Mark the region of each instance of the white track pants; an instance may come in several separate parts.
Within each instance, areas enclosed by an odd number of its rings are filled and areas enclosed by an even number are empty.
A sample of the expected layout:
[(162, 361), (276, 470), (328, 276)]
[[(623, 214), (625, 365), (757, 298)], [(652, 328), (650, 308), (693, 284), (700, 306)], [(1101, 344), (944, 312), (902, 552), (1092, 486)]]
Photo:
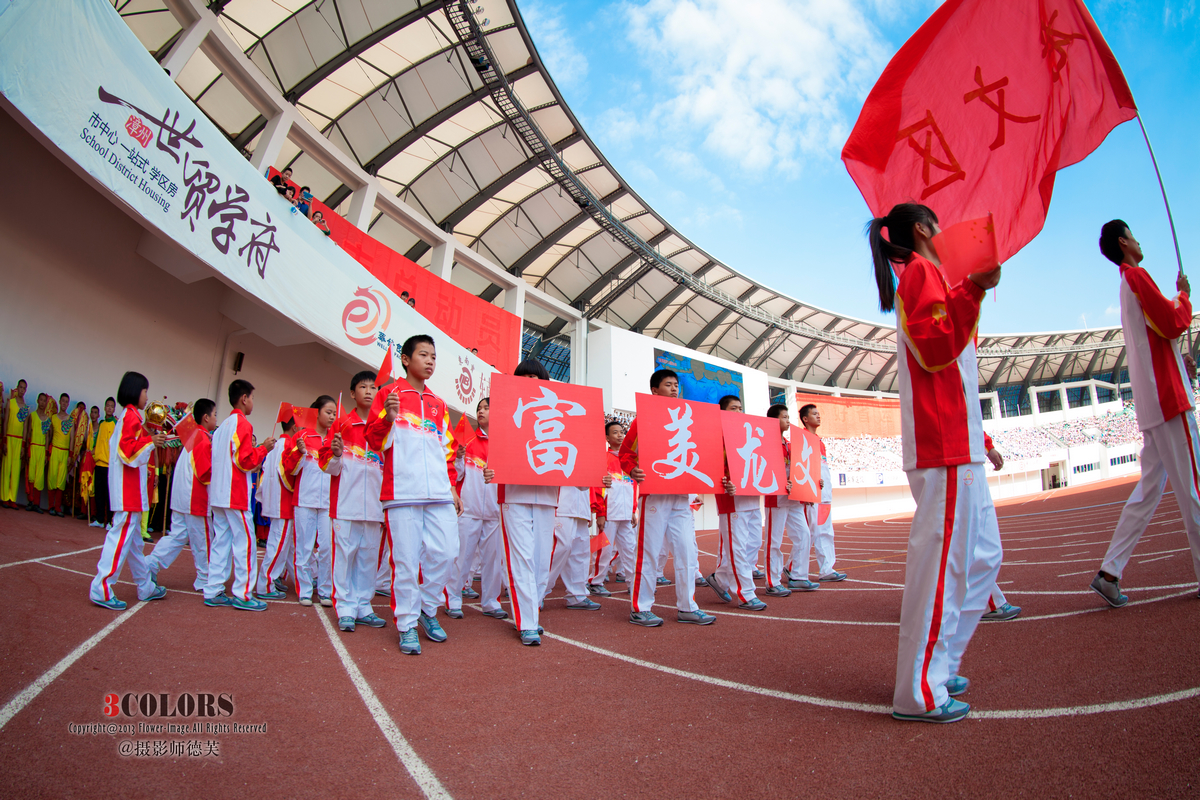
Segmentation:
[(1137, 544), (1159, 503), (1167, 480), (1171, 482), (1184, 524), (1196, 576), (1200, 581), (1200, 469), (1200, 444), (1194, 412), (1188, 411), (1144, 432), (1144, 446), (1141, 456), (1141, 476), (1123, 509), (1101, 568), (1105, 572), (1120, 578)]
[(390, 544), (387, 536), (381, 534), (379, 550), (377, 555), (376, 590), (386, 591), (390, 591), (391, 580), (390, 553)]
[(271, 519), (268, 537), (256, 584), (256, 591), (261, 594), (274, 592), (274, 581), (284, 573), (292, 562), (295, 543), (294, 521), (287, 519)]
[(449, 582), (458, 550), (457, 517), (453, 503), (393, 507), (385, 509), (386, 520), (384, 534), (388, 538), (390, 547), (391, 604), (398, 631), (403, 632), (414, 627), (421, 612), (434, 617)]
[(375, 589), (381, 529), (381, 523), (373, 521), (333, 519), (332, 524), (332, 562), (334, 607), (338, 617), (363, 618), (373, 613), (371, 602)]
[(640, 503), (639, 520), (633, 575), (627, 573), (631, 594), (633, 612), (652, 611), (660, 555), (664, 553), (664, 543), (669, 543), (674, 559), (676, 606), (679, 611), (696, 611), (698, 607), (694, 600), (695, 578), (698, 557), (693, 515), (686, 495), (643, 495)]
[(502, 549), (506, 567), (514, 622), (518, 630), (533, 630), (538, 628), (539, 608), (548, 581), (550, 556), (554, 538), (555, 508), (550, 506), (515, 503), (503, 503), (501, 507)]
[[(778, 507), (766, 508), (766, 524), (764, 534), (765, 563), (768, 586), (777, 586), (783, 584), (782, 571), (785, 565), (782, 549), (785, 534), (792, 544), (791, 552), (794, 560), (798, 560), (799, 554), (807, 552), (811, 549), (811, 534), (804, 512), (805, 504), (781, 496)], [(808, 576), (805, 569), (803, 575), (794, 575), (797, 579)]]
[(986, 606), (998, 574), (1000, 547), (997, 523), (983, 463), (908, 471), (908, 481), (917, 506), (910, 530), (900, 624), (894, 709), (900, 713), (917, 714), (932, 710), (948, 700), (945, 682), (956, 673), (964, 651)]
[(115, 599), (114, 589), (122, 568), (128, 558), (132, 578), (137, 587), (138, 600), (144, 600), (155, 590), (145, 560), (141, 535), (141, 512), (116, 512), (113, 521), (106, 533), (104, 545), (97, 566), (97, 573), (91, 584), (89, 595), (93, 600), (104, 601)]
[(636, 541), (632, 524), (630, 520), (607, 520), (604, 532), (610, 543), (590, 556), (588, 582), (594, 585), (603, 585), (610, 568), (615, 562), (617, 571), (626, 576), (632, 575), (633, 569), (633, 555), (636, 545)]
[(787, 566), (793, 580), (808, 580), (810, 576), (812, 548), (818, 516), (817, 504), (801, 503), (801, 514), (804, 520), (805, 532), (801, 541), (798, 546), (793, 546)]
[(332, 540), (331, 523), (327, 509), (296, 507), (294, 511), (295, 535), (294, 567), (299, 597), (312, 597), (315, 580), (318, 597), (330, 597), (332, 592), (332, 569), (331, 562)]
[(208, 580), (204, 592), (206, 599), (215, 598), (225, 590), (225, 583), (232, 562), (233, 582), (229, 593), (232, 598), (248, 601), (252, 599), (251, 581), (256, 572), (256, 544), (254, 523), (250, 511), (214, 508), (210, 536)]
[(833, 517), (831, 512), (823, 524), (818, 524), (819, 514), (819, 509), (818, 505), (812, 505), (810, 515), (812, 522), (812, 544), (815, 551), (817, 562), (818, 576), (830, 574), (835, 571), (836, 554), (835, 550)]
[(591, 541), (589, 519), (556, 517), (554, 523), (555, 540), (553, 546), (546, 595), (552, 592), (556, 583), (561, 576), (569, 602), (580, 602), (587, 598), (587, 581)]
[(156, 543), (150, 555), (146, 557), (147, 568), (151, 574), (155, 575), (170, 567), (185, 546), (190, 547), (196, 574), (193, 584), (195, 591), (202, 592), (207, 583), (207, 556), (209, 545), (209, 518), (175, 511), (171, 511), (170, 532)]
[(714, 573), (730, 591), (738, 603), (748, 603), (755, 599), (756, 588), (753, 577), (758, 552), (762, 544), (763, 527), (761, 509), (718, 514), (719, 530), (723, 545), (720, 559)]
[(481, 571), (481, 606), (484, 611), (500, 610), (499, 596), (502, 584), (503, 564), (499, 553), (500, 543), (500, 523), (498, 519), (486, 520), (461, 515), (458, 519), (459, 540), (460, 545), (451, 580), (446, 591), (447, 608), (460, 610), (462, 606), (462, 589), (470, 584), (473, 573), (473, 565), (478, 561)]

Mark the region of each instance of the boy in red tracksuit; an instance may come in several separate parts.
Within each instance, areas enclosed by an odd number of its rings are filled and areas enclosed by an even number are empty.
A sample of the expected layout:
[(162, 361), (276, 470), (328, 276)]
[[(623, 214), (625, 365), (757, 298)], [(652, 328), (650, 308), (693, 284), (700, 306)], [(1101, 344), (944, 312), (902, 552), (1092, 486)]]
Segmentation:
[(265, 461), (260, 484), (263, 515), (271, 521), (264, 556), (261, 561), (255, 593), (259, 599), (282, 600), (286, 595), (282, 578), (289, 564), (294, 562), (295, 535), (294, 522), (294, 490), (297, 484), (297, 474), (304, 445), (299, 441), (295, 419), (289, 419), (280, 426), (283, 434)]
[(384, 534), (390, 543), (391, 592), (393, 614), (400, 634), (400, 651), (406, 654), (421, 654), (416, 628), (418, 622), (429, 640), (442, 643), (448, 638), (435, 617), (458, 551), (457, 514), (461, 513), (461, 502), (454, 486), (456, 482), (454, 459), (456, 449), (445, 402), (426, 388), (426, 382), (433, 374), (437, 355), (432, 337), (419, 335), (408, 338), (401, 349), (401, 360), (407, 379), (387, 395), (383, 414), (373, 414), (367, 424), (366, 443), (372, 449), (383, 454), (383, 477), (380, 497), (385, 516)]
[[(723, 481), (724, 491), (715, 495), (721, 540), (720, 556), (715, 571), (706, 578), (706, 582), (724, 602), (731, 602), (736, 596), (740, 609), (756, 611), (765, 610), (766, 604), (757, 597), (753, 575), (757, 554), (762, 545), (762, 515), (759, 495), (734, 495), (734, 486), (728, 475), (728, 462), (726, 461)], [(740, 397), (728, 394), (719, 401), (720, 410), (742, 413), (743, 409)]]
[[(811, 546), (811, 533), (805, 512), (806, 504), (792, 499), (787, 494), (766, 496), (764, 502), (766, 521), (765, 532), (766, 586), (765, 593), (770, 596), (788, 597), (792, 590), (813, 591), (820, 588), (819, 584), (806, 578), (802, 580), (793, 580), (788, 569), (784, 567), (782, 545), (785, 535), (791, 540), (793, 554), (810, 552)], [(791, 488), (791, 443), (787, 437), (790, 431), (790, 418), (787, 406), (783, 404), (774, 404), (768, 409), (767, 416), (779, 420), (783, 440), (782, 444), (789, 492)]]
[(109, 441), (110, 465), (108, 476), (111, 509), (114, 513), (113, 522), (107, 532), (89, 595), (93, 603), (114, 610), (124, 610), (127, 604), (115, 597), (114, 587), (122, 567), (128, 558), (139, 600), (157, 600), (165, 596), (166, 589), (155, 584), (145, 562), (140, 532), (141, 515), (148, 510), (147, 472), (145, 468), (155, 447), (164, 445), (168, 436), (160, 432), (149, 436), (144, 428), (141, 411), (148, 403), (148, 380), (138, 372), (126, 372), (122, 379), (117, 397), (122, 408)]
[(498, 601), (503, 581), (503, 566), (500, 550), (500, 509), (497, 498), (497, 485), (484, 482), (483, 471), (487, 467), (490, 441), (488, 437), (490, 401), (486, 396), (478, 402), (476, 412), (478, 429), (475, 437), (465, 447), (462, 457), (456, 461), (455, 469), (459, 479), (458, 489), (464, 513), (458, 518), (459, 547), (452, 578), (446, 592), (447, 612), (450, 617), (462, 618), (462, 601), (470, 579), (470, 572), (477, 552), (481, 562), (481, 608), (485, 615), (499, 619), (509, 617)]
[[(253, 596), (251, 585), (255, 572), (256, 543), (250, 503), (254, 473), (275, 445), (275, 438), (270, 438), (255, 448), (253, 427), (246, 417), (253, 411), (253, 386), (248, 381), (237, 379), (229, 385), (229, 400), (233, 410), (212, 436), (212, 475), (209, 493), (213, 516), (210, 540), (208, 581), (204, 593), (206, 606), (231, 606), (240, 610), (265, 611), (267, 604)], [(232, 600), (225, 594), (225, 585), (231, 559), (233, 568)]]
[(592, 554), (587, 588), (592, 595), (611, 596), (604, 584), (612, 562), (617, 561), (617, 580), (622, 582), (634, 571), (633, 554), (637, 544), (634, 535), (638, 497), (638, 485), (622, 470), (619, 455), (620, 448), (626, 434), (623, 423), (610, 421), (606, 423), (607, 459), (607, 476), (611, 482), (593, 495), (593, 511), (596, 516), (598, 530), (604, 532), (610, 543)]
[(382, 457), (367, 444), (366, 431), (376, 392), (374, 372), (361, 370), (351, 380), (351, 392), (355, 407), (335, 423), (329, 443), (321, 448), (318, 458), (321, 468), (331, 476), (329, 511), (332, 523), (332, 549), (333, 599), (340, 631), (353, 632), (357, 624), (380, 628), (387, 624), (372, 609), (371, 600), (374, 595), (383, 511), (380, 499), (383, 479)]

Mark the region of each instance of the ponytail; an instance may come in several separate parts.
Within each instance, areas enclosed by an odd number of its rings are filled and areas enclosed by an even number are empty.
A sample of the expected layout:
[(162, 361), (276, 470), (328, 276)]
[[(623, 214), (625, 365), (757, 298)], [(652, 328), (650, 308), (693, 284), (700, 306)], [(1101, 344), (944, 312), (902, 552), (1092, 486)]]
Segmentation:
[[(894, 206), (886, 216), (872, 219), (867, 225), (866, 230), (871, 252), (881, 311), (890, 312), (894, 310), (896, 286), (896, 280), (892, 265), (896, 263), (906, 263), (911, 257), (915, 248), (913, 230), (914, 224), (921, 223), (931, 227), (937, 223), (937, 215), (927, 206), (914, 203), (904, 203)], [(883, 236), (883, 228), (888, 229), (888, 237)]]

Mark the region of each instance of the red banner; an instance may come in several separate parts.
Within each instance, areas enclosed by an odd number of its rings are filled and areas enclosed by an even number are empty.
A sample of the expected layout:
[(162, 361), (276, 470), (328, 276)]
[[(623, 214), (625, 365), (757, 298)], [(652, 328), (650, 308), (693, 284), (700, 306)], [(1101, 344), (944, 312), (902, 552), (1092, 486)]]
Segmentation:
[(792, 500), (808, 503), (818, 503), (820, 499), (821, 461), (820, 439), (803, 427), (792, 425), (790, 431), (792, 471), (792, 489), (789, 496)]
[(638, 430), (638, 462), (646, 477), (640, 489), (644, 494), (712, 494), (723, 491), (724, 458), (720, 410), (715, 404), (637, 393), (636, 402)]
[(782, 495), (787, 493), (787, 468), (784, 460), (779, 421), (732, 411), (720, 411), (720, 418), (730, 479), (733, 483), (736, 495)]
[(494, 374), (490, 391), (489, 437), (491, 441), (488, 466), (496, 472), (495, 482), (501, 484), (593, 487), (600, 484), (607, 470), (607, 452), (603, 434), (605, 421), (602, 389)]

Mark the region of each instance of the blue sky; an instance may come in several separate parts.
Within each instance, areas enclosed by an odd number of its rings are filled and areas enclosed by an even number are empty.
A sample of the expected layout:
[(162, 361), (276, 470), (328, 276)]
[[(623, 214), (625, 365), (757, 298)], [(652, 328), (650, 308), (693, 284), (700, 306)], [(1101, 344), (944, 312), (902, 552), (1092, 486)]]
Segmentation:
[[(865, 97), (889, 59), (939, 4), (924, 0), (625, 0), (518, 0), (535, 43), (563, 95), (595, 143), (640, 196), (697, 245), (730, 266), (779, 291), (848, 316), (893, 322), (877, 310), (863, 227), (870, 213), (838, 157)], [(1137, 120), (1119, 126), (1087, 160), (1060, 172), (1044, 232), (1008, 262), (995, 299), (986, 300), (980, 330), (989, 334), (1119, 326), (1116, 268), (1100, 256), (1096, 244), (1100, 224), (1116, 216), (1127, 220), (1145, 249), (1145, 266), (1168, 295), (1174, 292), (1175, 256), (1162, 198)], [(1094, 0), (1088, 6), (1124, 70), (1153, 143), (1172, 203), (1185, 271), (1194, 268), (1200, 293), (1200, 173), (1195, 150), (1200, 137), (1200, 9), (1197, 0), (1162, 2)]]

